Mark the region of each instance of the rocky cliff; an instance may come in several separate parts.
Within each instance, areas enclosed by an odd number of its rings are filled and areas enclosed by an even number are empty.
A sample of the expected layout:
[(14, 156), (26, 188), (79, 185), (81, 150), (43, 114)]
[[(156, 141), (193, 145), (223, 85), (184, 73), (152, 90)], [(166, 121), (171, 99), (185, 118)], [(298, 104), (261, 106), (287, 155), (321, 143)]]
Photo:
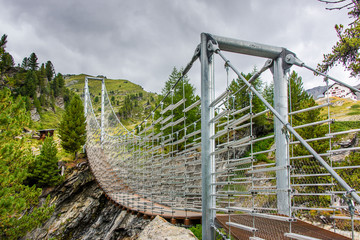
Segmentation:
[(56, 206), (53, 215), (40, 227), (27, 234), (23, 239), (62, 239), (66, 240), (91, 239), (111, 240), (115, 239), (120, 240), (147, 239), (160, 240), (164, 239), (183, 240), (197, 239), (189, 230), (171, 225), (161, 218), (157, 217), (153, 221), (136, 216), (116, 206), (110, 201), (99, 187), (94, 178), (87, 163), (83, 162), (72, 168), (65, 182), (56, 188), (44, 190), (41, 201), (44, 202), (49, 193), (51, 197), (51, 204)]
[(56, 205), (55, 211), (48, 221), (43, 224), (42, 226), (27, 234), (24, 239), (102, 239), (106, 240), (117, 239), (136, 239), (141, 231), (147, 226), (150, 220), (138, 218), (125, 210), (122, 210), (110, 202), (102, 191), (98, 186), (87, 164), (83, 163), (79, 166), (75, 167), (70, 175), (62, 185), (43, 193), (43, 201), (49, 193), (51, 196), (51, 203)]

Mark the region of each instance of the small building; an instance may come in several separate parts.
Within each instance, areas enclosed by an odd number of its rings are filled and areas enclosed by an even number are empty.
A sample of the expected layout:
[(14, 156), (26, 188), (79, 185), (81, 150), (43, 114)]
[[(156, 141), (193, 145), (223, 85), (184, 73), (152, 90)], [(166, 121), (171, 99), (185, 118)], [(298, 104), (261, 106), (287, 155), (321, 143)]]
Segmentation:
[(355, 93), (350, 89), (337, 83), (336, 83), (332, 85), (331, 85), (328, 90), (327, 90), (323, 93), (324, 97), (331, 97), (348, 98), (356, 101), (357, 97)]
[(39, 134), (40, 136), (39, 140), (43, 140), (44, 139), (48, 136), (52, 137), (54, 133), (55, 129), (45, 129), (43, 130), (39, 130)]

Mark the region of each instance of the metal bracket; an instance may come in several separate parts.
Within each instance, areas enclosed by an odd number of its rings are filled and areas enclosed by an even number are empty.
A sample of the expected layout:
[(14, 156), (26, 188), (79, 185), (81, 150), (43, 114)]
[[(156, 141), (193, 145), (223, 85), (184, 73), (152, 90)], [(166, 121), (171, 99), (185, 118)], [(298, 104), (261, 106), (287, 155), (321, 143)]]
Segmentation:
[[(284, 47), (282, 51), (279, 56), (279, 57), (283, 59), (282, 63), (282, 67), (284, 71), (285, 72), (289, 71), (289, 70), (292, 66), (294, 64), (298, 61), (295, 60), (299, 60), (296, 57), (295, 53), (292, 52), (285, 48)], [(273, 64), (270, 68), (270, 69), (273, 74), (274, 70), (274, 68)]]
[(294, 53), (290, 52), (285, 56), (285, 62), (288, 64), (292, 65), (296, 65), (302, 67), (304, 66), (304, 62), (300, 61), (296, 56)]
[(207, 56), (210, 62), (211, 61), (211, 57), (214, 53), (218, 53), (216, 52), (221, 50), (220, 49), (219, 46), (217, 42), (210, 34), (206, 34), (207, 42)]

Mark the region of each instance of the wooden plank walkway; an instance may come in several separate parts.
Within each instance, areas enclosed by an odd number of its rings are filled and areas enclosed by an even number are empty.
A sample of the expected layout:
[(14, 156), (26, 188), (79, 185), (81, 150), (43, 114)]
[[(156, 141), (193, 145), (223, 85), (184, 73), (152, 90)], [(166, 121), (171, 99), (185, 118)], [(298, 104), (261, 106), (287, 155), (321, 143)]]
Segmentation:
[[(254, 234), (231, 226), (231, 235), (235, 238), (240, 240), (244, 239), (248, 239), (254, 236), (268, 240), (289, 240), (290, 238), (285, 237), (283, 233), (289, 233), (290, 231), (288, 222), (285, 222), (271, 219), (267, 219), (258, 217), (254, 217), (246, 214), (235, 214), (230, 216), (232, 222), (253, 227), (253, 220), (258, 231)], [(294, 233), (316, 238), (324, 240), (347, 240), (351, 239), (346, 237), (299, 220), (291, 223), (291, 232)], [(224, 228), (229, 233), (229, 226), (225, 223), (229, 221), (229, 215), (218, 215), (216, 218), (218, 224)]]

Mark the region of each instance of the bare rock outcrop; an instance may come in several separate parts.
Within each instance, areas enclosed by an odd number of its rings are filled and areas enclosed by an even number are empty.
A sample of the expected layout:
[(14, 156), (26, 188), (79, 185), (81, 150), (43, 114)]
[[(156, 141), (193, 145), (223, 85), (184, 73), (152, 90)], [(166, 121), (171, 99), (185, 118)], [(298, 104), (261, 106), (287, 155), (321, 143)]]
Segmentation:
[(162, 240), (166, 239), (167, 240), (198, 240), (195, 236), (190, 230), (183, 228), (175, 226), (169, 223), (164, 219), (161, 217), (157, 216), (151, 223), (149, 223), (141, 233), (138, 238), (138, 240)]
[(80, 168), (73, 171), (63, 184), (54, 189), (48, 193), (44, 194), (44, 200), (49, 193), (51, 197), (51, 203), (56, 205), (53, 215), (40, 227), (27, 234), (24, 239), (71, 239), (112, 240), (123, 239), (132, 240), (137, 239), (138, 235), (146, 226), (150, 220), (138, 218), (125, 210), (120, 209), (107, 199), (104, 193), (98, 186), (87, 164), (82, 164)]

